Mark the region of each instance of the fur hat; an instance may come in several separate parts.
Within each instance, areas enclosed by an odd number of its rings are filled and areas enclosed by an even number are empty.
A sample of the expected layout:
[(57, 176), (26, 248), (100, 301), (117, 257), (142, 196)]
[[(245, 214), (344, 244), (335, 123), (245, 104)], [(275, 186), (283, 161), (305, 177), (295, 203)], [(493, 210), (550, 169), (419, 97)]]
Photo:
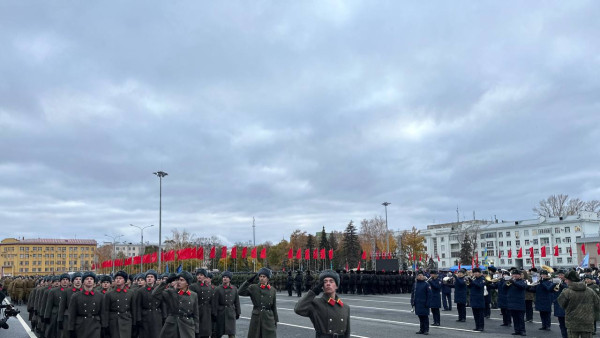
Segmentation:
[(548, 275), (549, 274), (548, 271), (544, 270), (542, 270), (538, 273), (541, 275)]
[(85, 281), (86, 278), (91, 277), (93, 278), (94, 282), (97, 282), (97, 277), (95, 273), (90, 271), (87, 271), (82, 274), (82, 281)]
[(579, 276), (577, 272), (573, 270), (570, 270), (565, 276), (565, 278), (571, 281), (575, 282), (579, 282), (580, 280)]
[(78, 277), (82, 278), (82, 282), (83, 281), (82, 274), (80, 272), (76, 272), (74, 273), (70, 276), (71, 282), (72, 282)]
[(103, 283), (103, 282), (107, 282), (111, 283), (112, 281), (112, 280), (111, 276), (107, 275), (102, 275), (100, 278), (100, 282)]
[(265, 267), (263, 267), (258, 271), (258, 275), (264, 275), (269, 279), (271, 279), (272, 274), (271, 270)]
[(321, 272), (319, 276), (319, 281), (322, 282), (326, 278), (333, 278), (335, 281), (337, 286), (341, 285), (340, 284), (340, 279), (339, 274), (332, 270), (325, 270)]
[(120, 270), (116, 272), (114, 276), (114, 279), (116, 279), (116, 277), (122, 277), (126, 280), (127, 280), (129, 276), (128, 275), (125, 271)]
[(436, 270), (430, 270), (430, 274), (438, 274), (438, 271)]
[(473, 273), (477, 272), (481, 273), (481, 269), (476, 267), (477, 268), (473, 268), (472, 271)]
[(184, 278), (188, 284), (189, 285), (191, 285), (193, 283), (194, 279), (192, 275), (188, 272), (187, 271), (183, 271), (177, 275), (177, 278)]
[(224, 271), (221, 275), (221, 277), (227, 277), (231, 280), (233, 278), (233, 274), (229, 271)]
[(152, 275), (156, 278), (154, 279), (158, 279), (158, 275), (157, 271), (153, 269), (149, 269), (144, 275), (144, 279), (145, 278), (150, 275)]
[(201, 274), (206, 277), (207, 276), (207, 272), (206, 269), (202, 268), (198, 268), (200, 269), (197, 269), (195, 275), (196, 273), (196, 277), (199, 274)]
[(463, 268), (462, 268), (456, 272), (462, 272), (460, 273), (466, 274), (467, 272), (467, 270)]
[(71, 278), (69, 275), (70, 274), (64, 273), (60, 275), (59, 281), (62, 281), (62, 279), (68, 279), (70, 282)]
[(144, 273), (140, 273), (140, 274), (135, 275), (134, 279), (135, 281), (139, 281), (140, 279), (145, 280), (145, 275)]
[(520, 274), (522, 273), (517, 269), (513, 269), (515, 270), (512, 270), (511, 275)]

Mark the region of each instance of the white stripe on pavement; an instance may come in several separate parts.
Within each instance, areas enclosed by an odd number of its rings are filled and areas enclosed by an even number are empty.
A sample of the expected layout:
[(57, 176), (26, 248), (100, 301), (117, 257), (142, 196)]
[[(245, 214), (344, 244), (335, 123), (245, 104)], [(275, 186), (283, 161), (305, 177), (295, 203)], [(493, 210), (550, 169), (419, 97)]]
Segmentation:
[[(277, 325), (281, 325), (294, 327), (298, 328), (309, 329), (314, 331), (314, 328), (310, 327), (293, 324), (288, 323), (278, 322)], [(364, 338), (370, 338), (368, 337), (362, 336), (350, 334), (351, 337)], [(250, 318), (248, 317), (240, 316), (240, 318), (250, 320)], [(279, 311), (279, 308), (278, 309)]]
[(17, 317), (19, 321), (25, 330), (27, 334), (28, 334), (30, 338), (37, 338), (37, 337), (30, 329), (28, 325), (21, 316), (22, 315), (17, 315)]

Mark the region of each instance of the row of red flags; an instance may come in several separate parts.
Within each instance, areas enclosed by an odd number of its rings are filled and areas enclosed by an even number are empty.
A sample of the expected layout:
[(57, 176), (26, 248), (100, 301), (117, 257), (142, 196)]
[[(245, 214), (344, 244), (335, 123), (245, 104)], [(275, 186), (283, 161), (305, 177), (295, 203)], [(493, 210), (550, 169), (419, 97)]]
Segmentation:
[[(144, 263), (145, 264), (156, 263), (158, 259), (156, 251), (155, 253), (121, 259), (109, 260), (104, 261), (97, 265), (93, 263), (92, 269), (99, 267), (106, 268), (113, 267), (126, 266)], [(177, 250), (171, 250), (167, 252), (162, 252), (162, 261), (169, 262), (175, 260), (175, 255), (177, 254), (177, 260), (204, 259), (204, 247), (194, 247)], [(265, 246), (260, 251), (260, 255), (257, 254), (257, 248), (255, 247), (250, 250), (250, 258), (256, 259), (258, 256), (262, 259), (266, 259), (267, 254)], [(235, 259), (238, 258), (238, 247), (233, 247), (230, 252), (230, 257)], [(227, 247), (223, 246), (221, 249), (221, 253), (220, 258), (224, 259), (228, 257), (227, 252)], [(241, 258), (246, 259), (248, 256), (248, 250), (247, 246), (242, 248)], [(209, 258), (212, 259), (216, 258), (216, 247), (212, 247), (209, 254)]]
[[(543, 258), (547, 257), (550, 253), (547, 253), (546, 246), (542, 246), (540, 250), (540, 256)], [(559, 256), (559, 246), (557, 245), (553, 247), (553, 256)], [(523, 258), (523, 248), (519, 248), (517, 252), (517, 258)], [(528, 248), (530, 258), (534, 258), (535, 256), (533, 247)], [(509, 249), (508, 254), (508, 258), (512, 258), (512, 249)], [(598, 254), (600, 255), (600, 242), (597, 245)], [(585, 256), (585, 246), (586, 245), (582, 244), (582, 251)], [(568, 250), (571, 257), (572, 257), (572, 250), (571, 245)], [(502, 258), (501, 251), (498, 251), (498, 258)]]
[[(296, 251), (295, 256), (293, 248), (290, 248), (288, 252), (288, 259), (294, 259), (300, 260), (302, 259), (307, 260), (311, 260), (311, 254), (310, 249), (305, 249), (303, 250), (299, 248)], [(315, 248), (312, 252), (312, 259), (326, 259), (326, 249), (321, 249)], [(374, 255), (374, 259), (392, 259), (392, 254), (390, 253), (377, 251)], [(334, 253), (333, 249), (329, 249), (327, 252), (327, 256), (330, 260), (333, 259)], [(367, 258), (367, 252), (362, 250), (361, 259), (366, 260)]]

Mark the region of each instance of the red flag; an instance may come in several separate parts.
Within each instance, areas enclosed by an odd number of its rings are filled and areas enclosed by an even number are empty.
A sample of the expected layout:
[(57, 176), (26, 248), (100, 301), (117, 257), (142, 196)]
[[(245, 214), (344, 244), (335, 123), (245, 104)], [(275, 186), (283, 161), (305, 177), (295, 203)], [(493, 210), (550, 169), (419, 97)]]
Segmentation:
[(422, 256), (420, 254), (419, 256), (419, 262), (423, 261), (422, 260)]
[(559, 247), (557, 244), (554, 248), (554, 256), (558, 256), (559, 254)]
[(145, 254), (144, 256), (143, 254), (142, 262), (145, 264), (149, 264), (151, 262), (151, 258), (149, 254)]
[(499, 249), (498, 253), (498, 257), (500, 260), (501, 256), (501, 252)]
[(212, 247), (211, 248), (209, 256), (210, 259), (214, 259), (216, 256), (216, 249), (214, 246)]
[(256, 259), (257, 257), (257, 249), (255, 246), (253, 249), (252, 247), (251, 254), (251, 258)]
[(247, 247), (244, 247), (242, 250), (242, 257), (244, 260), (247, 256)]
[(151, 254), (151, 263), (156, 263), (158, 259), (157, 254), (157, 252), (155, 252)]
[(569, 251), (570, 257), (572, 257), (572, 248), (570, 244)]
[(517, 254), (517, 258), (522, 258), (523, 256), (523, 249), (522, 247), (520, 248), (519, 249)]
[(188, 257), (188, 259), (192, 259), (196, 258), (197, 254), (197, 250), (196, 247), (192, 247), (194, 248), (189, 248)]
[(459, 260), (458, 265), (458, 270), (462, 269), (461, 268), (461, 263)]
[(263, 247), (260, 253), (260, 258), (262, 259), (266, 259), (267, 255), (266, 251), (267, 251), (266, 247)]
[(142, 262), (141, 257), (142, 256), (135, 256), (133, 260), (133, 263), (136, 265), (141, 263)]
[(509, 249), (508, 254), (508, 258), (512, 258), (512, 249)]
[(296, 255), (296, 259), (299, 260), (300, 260), (302, 256), (300, 247), (299, 249), (297, 249)]
[(438, 262), (440, 262), (440, 258), (438, 253), (437, 258)]
[(320, 249), (320, 259), (325, 259), (325, 249)]
[(581, 248), (581, 252), (582, 250), (583, 255), (586, 255), (585, 243), (582, 243)]
[(114, 261), (114, 265), (115, 267), (119, 267), (123, 264), (120, 263), (122, 263), (121, 259), (115, 259)]
[(546, 257), (546, 248), (544, 245), (541, 249), (541, 256), (542, 258)]
[(348, 263), (346, 260), (345, 270), (348, 271), (349, 271), (349, 268)]
[(333, 249), (330, 249), (328, 253), (329, 259), (332, 260), (333, 258), (333, 253), (334, 255)]
[(293, 259), (293, 248), (290, 248), (288, 252), (288, 259)]
[(380, 252), (378, 251), (376, 251), (375, 259), (378, 260), (380, 259)]
[(204, 248), (202, 247), (198, 247), (197, 249), (197, 253), (196, 258), (199, 259), (203, 260), (204, 258)]
[(600, 254), (600, 243), (598, 243), (596, 244), (597, 248), (597, 252), (599, 256)]
[(367, 254), (366, 251), (362, 251), (362, 256), (360, 257), (364, 260), (368, 259), (367, 258)]
[(310, 260), (310, 251), (309, 249), (305, 249), (304, 257), (306, 261)]
[(313, 259), (319, 259), (319, 255), (318, 250), (316, 247), (313, 251)]
[(96, 266), (93, 262), (91, 269), (94, 270), (96, 269)]
[(479, 267), (479, 265), (478, 252), (476, 252), (476, 266)]
[(225, 246), (224, 245), (221, 249), (221, 258), (223, 259), (227, 258), (227, 247)]
[(175, 252), (174, 250), (170, 250), (165, 256), (165, 261), (174, 261), (175, 259)]
[(231, 251), (231, 258), (236, 259), (237, 259), (237, 247), (234, 246)]
[(359, 260), (357, 268), (357, 271), (360, 271), (361, 260)]
[(534, 256), (534, 248), (532, 247), (531, 246), (529, 250), (530, 252), (530, 258), (532, 258), (533, 260)]
[(474, 261), (474, 257), (472, 255), (472, 259), (471, 270), (476, 266), (473, 265), (475, 265)]
[(177, 250), (177, 254), (178, 260), (185, 260), (186, 258), (186, 254), (185, 249), (179, 249), (181, 250)]
[(132, 264), (133, 259), (134, 258), (130, 257), (126, 259), (125, 262), (125, 266), (128, 266)]

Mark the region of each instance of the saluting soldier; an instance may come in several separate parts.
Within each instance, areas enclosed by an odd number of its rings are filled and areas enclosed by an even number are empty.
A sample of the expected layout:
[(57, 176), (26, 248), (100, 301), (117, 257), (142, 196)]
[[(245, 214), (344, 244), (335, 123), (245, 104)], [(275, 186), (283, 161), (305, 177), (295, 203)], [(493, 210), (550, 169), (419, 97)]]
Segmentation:
[[(324, 270), (319, 276), (319, 283), (309, 291), (305, 295), (302, 299), (297, 302), (294, 309), (295, 313), (301, 316), (309, 317), (313, 325), (316, 332), (316, 338), (335, 337), (350, 337), (350, 310), (349, 306), (343, 303), (336, 293), (340, 280), (339, 274), (332, 270)], [(316, 297), (322, 292), (324, 294), (320, 297)]]
[(125, 271), (117, 271), (114, 276), (115, 288), (104, 295), (102, 318), (102, 327), (109, 332), (111, 338), (130, 338), (132, 334), (133, 319), (134, 315), (132, 314), (133, 306), (133, 292), (129, 292), (125, 285), (128, 275)]
[(214, 288), (210, 285), (206, 283), (208, 273), (205, 269), (201, 268), (196, 271), (197, 282), (190, 285), (190, 289), (196, 293), (198, 297), (199, 328), (199, 337), (208, 338), (212, 333), (212, 300), (214, 293)]
[[(193, 277), (189, 272), (184, 271), (177, 275), (170, 275), (164, 284), (162, 283), (152, 291), (152, 295), (163, 303), (166, 307), (167, 315), (165, 322), (160, 333), (160, 337), (169, 338), (173, 337), (188, 338), (194, 338), (199, 331), (198, 301), (197, 294), (189, 289), (189, 285), (193, 283)], [(176, 282), (176, 288), (167, 288), (172, 282)]]
[(47, 300), (43, 317), (46, 324), (45, 337), (48, 338), (58, 338), (62, 337), (63, 325), (63, 320), (59, 321), (59, 309), (63, 298), (66, 298), (66, 289), (70, 281), (70, 276), (65, 273), (59, 276), (59, 285), (51, 289), (48, 294)]
[(158, 273), (155, 270), (151, 269), (145, 273), (146, 286), (142, 288), (138, 288), (134, 296), (135, 310), (134, 324), (138, 332), (140, 338), (158, 338), (162, 327), (162, 321), (161, 302), (157, 298), (152, 296), (152, 292), (156, 285), (156, 281), (158, 277)]
[(411, 294), (411, 306), (413, 306), (415, 314), (419, 317), (420, 325), (420, 330), (416, 334), (428, 335), (429, 329), (429, 316), (433, 293), (430, 284), (425, 281), (425, 277), (422, 271), (418, 271), (417, 274), (417, 281), (412, 293)]
[(101, 338), (102, 332), (100, 315), (102, 311), (103, 297), (101, 293), (94, 292), (94, 287), (96, 280), (96, 275), (92, 272), (85, 272), (81, 278), (83, 279), (83, 291), (73, 293), (69, 302), (68, 311), (68, 324), (67, 328), (70, 333), (70, 337), (87, 338)]
[[(252, 276), (245, 282), (241, 286), (239, 290), (239, 295), (244, 296), (250, 296), (253, 306), (252, 314), (248, 331), (248, 338), (276, 338), (278, 317), (276, 305), (276, 289), (269, 284), (269, 280), (272, 274), (270, 269), (263, 267), (256, 274)], [(259, 285), (253, 283), (258, 275), (259, 281)]]
[(235, 337), (236, 331), (236, 321), (239, 317), (241, 313), (238, 291), (236, 287), (230, 284), (232, 273), (226, 270), (222, 275), (222, 286), (215, 288), (215, 291), (212, 302), (212, 310), (213, 316), (216, 316), (216, 337), (220, 337), (227, 334), (230, 337)]

